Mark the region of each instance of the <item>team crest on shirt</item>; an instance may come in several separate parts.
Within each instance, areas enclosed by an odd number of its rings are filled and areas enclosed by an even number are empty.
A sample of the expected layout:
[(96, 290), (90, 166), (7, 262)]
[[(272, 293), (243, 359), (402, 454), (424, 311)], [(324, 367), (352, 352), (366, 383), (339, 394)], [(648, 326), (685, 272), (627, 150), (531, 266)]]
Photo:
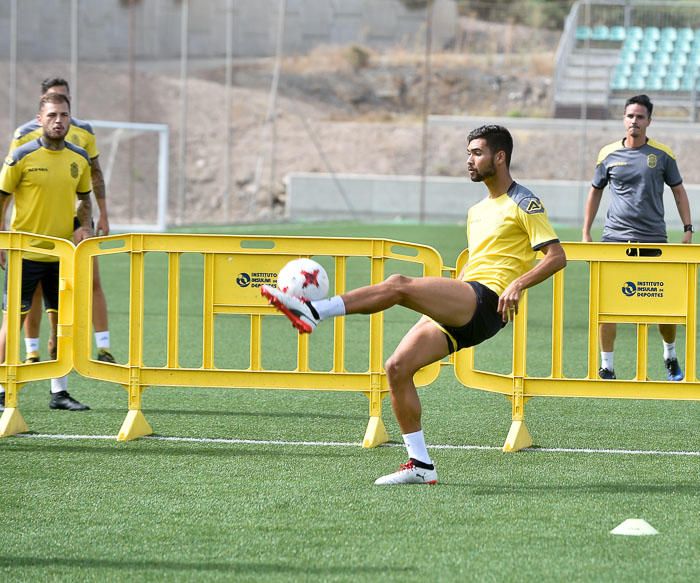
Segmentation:
[(77, 163), (73, 162), (70, 167), (71, 176), (74, 178), (77, 178), (79, 174), (79, 169)]
[(657, 156), (654, 154), (649, 154), (647, 157), (647, 164), (649, 168), (655, 168), (657, 164)]

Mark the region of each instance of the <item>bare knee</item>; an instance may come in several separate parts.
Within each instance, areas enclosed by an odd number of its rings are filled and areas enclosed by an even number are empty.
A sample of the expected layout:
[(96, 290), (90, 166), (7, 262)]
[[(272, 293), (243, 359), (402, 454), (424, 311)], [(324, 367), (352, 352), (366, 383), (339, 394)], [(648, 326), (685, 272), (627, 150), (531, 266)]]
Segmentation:
[(399, 302), (405, 297), (406, 289), (409, 284), (413, 279), (401, 274), (391, 274), (382, 284), (392, 290)]
[(409, 361), (402, 354), (394, 353), (387, 360), (385, 364), (385, 369), (389, 383), (393, 391), (401, 386), (403, 381), (411, 380), (416, 371)]

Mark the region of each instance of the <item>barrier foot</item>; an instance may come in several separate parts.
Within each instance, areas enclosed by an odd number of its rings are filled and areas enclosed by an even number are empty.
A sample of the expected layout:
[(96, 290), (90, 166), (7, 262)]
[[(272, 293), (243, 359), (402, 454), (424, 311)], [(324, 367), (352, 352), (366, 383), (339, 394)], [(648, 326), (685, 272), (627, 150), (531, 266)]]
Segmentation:
[(503, 448), (503, 452), (516, 452), (522, 449), (529, 447), (533, 444), (532, 438), (523, 420), (519, 420), (517, 421), (513, 421), (511, 426)]
[(129, 441), (144, 436), (152, 434), (153, 431), (150, 425), (145, 418), (141, 410), (129, 410), (117, 437), (117, 441)]
[(389, 441), (389, 437), (382, 420), (381, 417), (375, 416), (377, 417), (370, 417), (367, 429), (363, 440), (362, 447), (365, 448), (373, 448)]
[(20, 433), (24, 433), (28, 431), (28, 427), (18, 408), (6, 408), (0, 418), (0, 437), (6, 437)]

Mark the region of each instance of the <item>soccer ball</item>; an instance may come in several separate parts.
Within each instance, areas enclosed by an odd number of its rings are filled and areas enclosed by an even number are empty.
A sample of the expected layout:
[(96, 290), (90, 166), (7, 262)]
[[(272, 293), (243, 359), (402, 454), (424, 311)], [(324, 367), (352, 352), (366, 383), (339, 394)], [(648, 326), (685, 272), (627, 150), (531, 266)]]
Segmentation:
[(307, 300), (320, 300), (327, 296), (329, 288), (329, 281), (328, 276), (323, 266), (311, 259), (305, 258), (300, 258), (288, 262), (280, 271), (277, 278), (277, 287), (286, 294)]

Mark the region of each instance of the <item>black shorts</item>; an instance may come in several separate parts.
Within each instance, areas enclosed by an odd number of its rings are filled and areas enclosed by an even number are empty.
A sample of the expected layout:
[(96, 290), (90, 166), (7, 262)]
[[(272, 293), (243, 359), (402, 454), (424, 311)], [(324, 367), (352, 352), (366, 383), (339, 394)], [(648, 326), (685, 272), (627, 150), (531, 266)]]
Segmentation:
[(461, 349), (477, 345), (494, 335), (506, 325), (497, 310), (499, 297), (494, 291), (482, 284), (474, 281), (466, 281), (475, 291), (477, 298), (477, 306), (473, 317), (468, 323), (460, 327), (454, 327), (438, 324), (446, 336), (449, 352), (453, 353)]
[[(33, 296), (39, 283), (41, 283), (44, 302), (47, 311), (58, 311), (59, 283), (59, 261), (44, 262), (22, 259), (21, 309), (21, 313), (26, 314), (31, 308)], [(3, 310), (7, 310), (7, 292), (8, 278), (6, 273), (3, 300)]]

